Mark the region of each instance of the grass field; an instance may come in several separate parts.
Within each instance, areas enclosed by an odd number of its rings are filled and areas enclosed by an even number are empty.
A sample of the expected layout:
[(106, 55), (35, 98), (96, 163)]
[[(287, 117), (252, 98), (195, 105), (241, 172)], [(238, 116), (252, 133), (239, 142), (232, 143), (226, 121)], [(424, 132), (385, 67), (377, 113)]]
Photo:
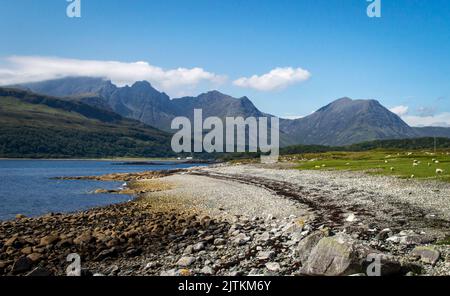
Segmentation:
[(298, 160), (298, 169), (305, 170), (334, 170), (363, 171), (372, 174), (394, 176), (402, 178), (425, 179), (432, 179), (450, 182), (450, 151), (438, 151), (435, 153), (428, 151), (400, 151), (372, 150), (374, 151), (356, 152), (337, 152), (315, 153), (304, 154), (300, 156), (289, 156)]

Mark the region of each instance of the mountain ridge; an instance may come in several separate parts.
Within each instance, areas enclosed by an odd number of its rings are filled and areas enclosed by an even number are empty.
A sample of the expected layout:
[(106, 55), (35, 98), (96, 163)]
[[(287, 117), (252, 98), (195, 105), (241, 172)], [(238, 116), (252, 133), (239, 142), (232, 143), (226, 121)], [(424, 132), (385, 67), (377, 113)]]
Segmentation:
[[(111, 82), (100, 78), (67, 78), (39, 83), (23, 84), (15, 87), (31, 89), (36, 92), (44, 92), (49, 95), (62, 95), (70, 100), (79, 100), (87, 104), (115, 112), (124, 117), (131, 118), (165, 131), (170, 131), (170, 123), (175, 116), (184, 116), (193, 120), (193, 109), (203, 109), (203, 117), (214, 116), (222, 118), (229, 116), (258, 117), (271, 115), (260, 111), (251, 101), (248, 97), (235, 98), (215, 90), (203, 93), (195, 97), (191, 96), (171, 99), (166, 93), (157, 90), (148, 81), (139, 81), (130, 86), (118, 87)], [(312, 114), (298, 119), (286, 119), (280, 118), (281, 145), (305, 144), (341, 146), (374, 140), (410, 138), (433, 136), (441, 136), (450, 137), (450, 128), (415, 128), (408, 125), (398, 116), (387, 109), (376, 100), (353, 100), (347, 97), (342, 97), (320, 108)]]

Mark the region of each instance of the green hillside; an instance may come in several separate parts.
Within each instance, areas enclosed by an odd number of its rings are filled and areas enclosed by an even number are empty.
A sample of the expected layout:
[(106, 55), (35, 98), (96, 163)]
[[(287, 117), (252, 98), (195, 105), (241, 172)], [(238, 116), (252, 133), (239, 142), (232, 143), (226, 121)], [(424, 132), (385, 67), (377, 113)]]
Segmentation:
[(105, 111), (79, 102), (75, 102), (34, 94), (24, 91), (0, 88), (0, 157), (7, 158), (70, 158), (74, 157), (87, 158), (114, 157), (157, 157), (174, 156), (170, 147), (170, 135), (136, 121), (122, 118), (121, 116), (109, 111)]

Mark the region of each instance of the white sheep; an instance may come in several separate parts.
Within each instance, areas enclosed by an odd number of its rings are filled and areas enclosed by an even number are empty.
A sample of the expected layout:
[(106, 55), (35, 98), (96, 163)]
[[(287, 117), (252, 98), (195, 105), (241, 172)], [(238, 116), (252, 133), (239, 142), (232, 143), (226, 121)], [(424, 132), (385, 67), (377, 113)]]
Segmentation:
[(390, 170), (393, 171), (396, 169), (393, 167), (391, 167)]
[(436, 169), (436, 174), (441, 174), (445, 171), (441, 169)]

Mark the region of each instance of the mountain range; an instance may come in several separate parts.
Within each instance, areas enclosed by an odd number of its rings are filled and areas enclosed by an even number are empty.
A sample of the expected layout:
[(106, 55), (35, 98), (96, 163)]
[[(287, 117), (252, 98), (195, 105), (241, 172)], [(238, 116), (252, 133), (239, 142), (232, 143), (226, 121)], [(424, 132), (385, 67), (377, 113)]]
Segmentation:
[[(149, 82), (143, 81), (137, 82), (130, 86), (118, 87), (110, 81), (99, 78), (77, 77), (69, 77), (54, 80), (16, 85), (11, 87), (49, 96), (58, 97), (62, 100), (84, 104), (100, 109), (106, 112), (114, 112), (124, 118), (135, 120), (164, 131), (170, 132), (170, 123), (175, 116), (183, 116), (193, 119), (193, 109), (203, 109), (203, 117), (214, 116), (222, 118), (229, 116), (235, 117), (240, 116), (245, 118), (251, 116), (258, 117), (270, 115), (259, 110), (247, 97), (235, 98), (216, 91), (207, 92), (195, 97), (185, 97), (172, 99), (166, 94), (155, 89)], [(280, 118), (280, 137), (282, 146), (298, 144), (309, 144), (335, 146), (341, 146), (373, 140), (414, 138), (425, 137), (450, 137), (450, 128), (430, 127), (415, 128), (409, 126), (398, 116), (390, 111), (375, 100), (353, 100), (349, 98), (341, 98), (321, 108), (309, 116), (293, 120)]]

